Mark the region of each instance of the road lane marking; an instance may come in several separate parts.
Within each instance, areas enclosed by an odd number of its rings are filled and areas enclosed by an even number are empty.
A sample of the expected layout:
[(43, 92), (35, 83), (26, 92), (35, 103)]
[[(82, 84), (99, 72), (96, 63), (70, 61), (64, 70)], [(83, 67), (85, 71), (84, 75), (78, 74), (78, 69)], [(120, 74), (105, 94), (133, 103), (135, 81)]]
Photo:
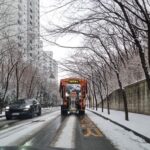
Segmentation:
[(92, 137), (90, 136), (95, 137), (103, 137), (103, 135), (101, 131), (100, 132), (100, 128), (99, 130), (96, 125), (90, 120), (92, 119), (90, 119), (85, 115), (86, 116), (79, 117), (80, 124), (82, 132), (85, 137)]

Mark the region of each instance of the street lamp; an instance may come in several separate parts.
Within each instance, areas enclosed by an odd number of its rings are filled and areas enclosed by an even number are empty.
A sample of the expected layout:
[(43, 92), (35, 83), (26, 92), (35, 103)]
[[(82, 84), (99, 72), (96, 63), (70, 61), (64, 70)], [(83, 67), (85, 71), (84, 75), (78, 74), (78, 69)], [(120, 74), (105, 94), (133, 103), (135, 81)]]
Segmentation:
[(55, 79), (55, 77), (53, 73), (51, 73), (50, 77), (51, 79)]

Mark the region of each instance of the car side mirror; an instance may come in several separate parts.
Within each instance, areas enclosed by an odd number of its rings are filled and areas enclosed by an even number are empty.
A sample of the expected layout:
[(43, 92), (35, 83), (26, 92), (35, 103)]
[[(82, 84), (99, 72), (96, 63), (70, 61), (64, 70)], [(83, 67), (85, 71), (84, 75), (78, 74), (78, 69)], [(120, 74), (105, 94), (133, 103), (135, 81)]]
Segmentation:
[(33, 105), (36, 105), (36, 103), (37, 102), (33, 101)]

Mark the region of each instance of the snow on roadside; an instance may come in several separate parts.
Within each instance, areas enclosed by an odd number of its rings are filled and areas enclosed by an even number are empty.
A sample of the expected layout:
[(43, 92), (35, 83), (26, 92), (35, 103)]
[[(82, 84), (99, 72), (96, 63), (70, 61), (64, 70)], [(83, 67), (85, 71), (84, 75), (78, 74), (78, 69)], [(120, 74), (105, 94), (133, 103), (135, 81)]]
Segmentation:
[(0, 118), (4, 116), (5, 114), (4, 110), (1, 114), (0, 112)]
[(42, 108), (42, 113), (52, 112), (58, 110), (60, 110), (60, 107), (48, 107), (46, 108)]
[(50, 121), (60, 115), (60, 111), (56, 111), (56, 112), (36, 118), (28, 120), (27, 121), (26, 123), (23, 123), (7, 129), (0, 131), (0, 146), (14, 146), (19, 145), (27, 139), (37, 132), (42, 128), (43, 128), (43, 126), (50, 122)]
[[(57, 140), (53, 145), (54, 147), (61, 148), (75, 148), (75, 131), (76, 117), (74, 116), (68, 116), (70, 117), (66, 119), (68, 119), (65, 125), (65, 126), (61, 132)], [(66, 138), (67, 136), (67, 140)]]
[(127, 131), (124, 129), (114, 124), (109, 121), (102, 118), (88, 111), (86, 113), (90, 118), (101, 130), (105, 135), (113, 144), (114, 146), (120, 150), (150, 150), (150, 144), (147, 143), (142, 139), (138, 137), (131, 132)]
[(121, 124), (139, 133), (146, 136), (146, 137), (150, 138), (150, 116), (146, 115), (139, 114), (135, 113), (129, 113), (129, 121), (125, 121), (125, 113), (122, 111), (110, 110), (110, 115), (107, 114), (107, 110), (105, 108), (103, 113), (101, 112), (101, 108), (99, 108), (98, 111), (94, 111), (106, 117), (111, 119), (112, 120), (119, 123), (120, 124)]

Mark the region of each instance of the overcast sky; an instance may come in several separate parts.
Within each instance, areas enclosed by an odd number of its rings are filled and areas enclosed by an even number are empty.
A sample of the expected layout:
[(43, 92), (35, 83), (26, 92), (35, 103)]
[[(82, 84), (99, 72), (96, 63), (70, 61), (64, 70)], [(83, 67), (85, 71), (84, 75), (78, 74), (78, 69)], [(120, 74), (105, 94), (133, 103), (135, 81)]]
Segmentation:
[[(62, 13), (58, 11), (54, 11), (50, 13), (48, 13), (49, 11), (53, 9), (55, 5), (59, 6), (59, 4), (56, 4), (56, 0), (41, 0), (40, 3), (41, 21), (40, 19), (41, 25), (41, 33), (42, 31), (41, 35), (43, 32), (43, 28), (42, 28), (43, 26), (46, 27), (50, 26), (48, 25), (50, 21), (51, 21), (56, 24), (61, 24), (63, 19), (63, 15)], [(53, 51), (54, 59), (58, 60), (59, 61), (65, 58), (70, 54), (71, 54), (73, 50), (69, 49), (62, 48), (50, 45), (49, 43), (42, 41), (44, 42), (44, 46), (43, 48), (44, 50)], [(73, 37), (67, 37), (59, 38), (58, 42), (60, 43), (58, 44), (65, 45), (74, 46), (79, 45), (79, 39), (76, 38), (72, 36)]]
[[(45, 36), (45, 33), (43, 33), (43, 26), (45, 27), (49, 27), (49, 23), (50, 21), (54, 23), (55, 24), (61, 24), (63, 23), (63, 19), (64, 17), (62, 12), (60, 11), (54, 11), (50, 13), (47, 13), (51, 10), (52, 10), (54, 5), (60, 6), (58, 5), (60, 4), (56, 4), (56, 0), (40, 0), (40, 16), (41, 32), (42, 36), (44, 34)], [(53, 58), (58, 61), (61, 61), (66, 58), (73, 53), (74, 50), (72, 49), (62, 48), (55, 46), (50, 45), (52, 44), (45, 42), (43, 39), (43, 50), (46, 51), (53, 51)], [(78, 37), (72, 36), (60, 38), (59, 39), (57, 42), (59, 42), (59, 44), (69, 46), (77, 46), (81, 43), (78, 41), (82, 40)], [(61, 72), (60, 68), (59, 71), (59, 81), (62, 78), (69, 76), (67, 72)]]

